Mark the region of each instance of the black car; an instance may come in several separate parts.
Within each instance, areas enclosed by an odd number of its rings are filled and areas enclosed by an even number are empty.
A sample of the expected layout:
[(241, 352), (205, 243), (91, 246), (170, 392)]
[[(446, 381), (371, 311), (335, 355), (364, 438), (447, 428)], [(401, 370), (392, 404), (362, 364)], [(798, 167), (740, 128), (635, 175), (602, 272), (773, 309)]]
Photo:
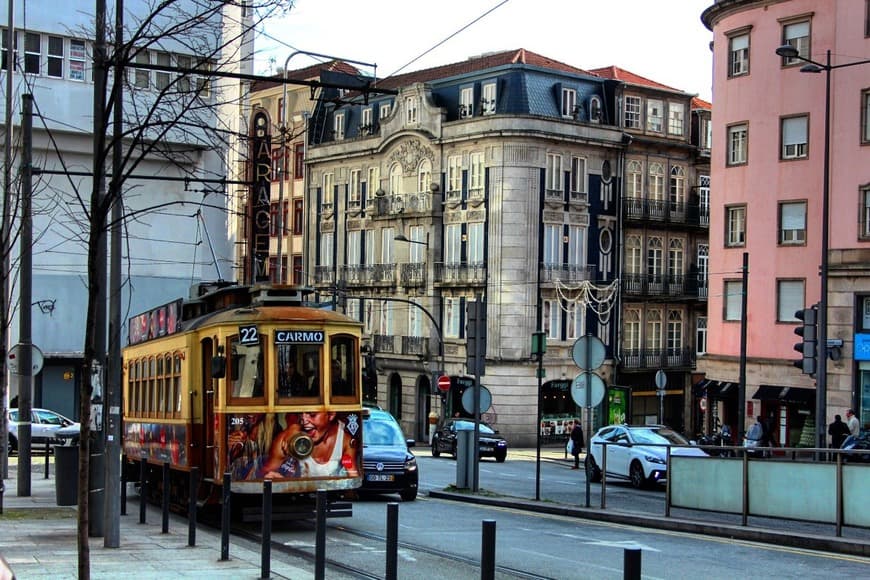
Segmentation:
[(414, 439), (406, 439), (397, 421), (388, 411), (367, 407), (363, 421), (363, 462), (364, 472), (363, 483), (358, 492), (382, 494), (398, 493), (403, 501), (413, 501), (417, 497), (419, 475), (416, 458), (408, 449), (416, 445)]
[[(474, 419), (453, 418), (446, 421), (444, 425), (437, 430), (433, 437), (431, 452), (433, 457), (438, 457), (442, 452), (452, 454), (455, 458), (457, 454), (457, 431), (465, 430), (474, 431)], [(508, 446), (506, 440), (487, 424), (481, 421), (479, 425), (479, 441), (480, 457), (494, 457), (497, 462), (504, 462), (507, 456)]]

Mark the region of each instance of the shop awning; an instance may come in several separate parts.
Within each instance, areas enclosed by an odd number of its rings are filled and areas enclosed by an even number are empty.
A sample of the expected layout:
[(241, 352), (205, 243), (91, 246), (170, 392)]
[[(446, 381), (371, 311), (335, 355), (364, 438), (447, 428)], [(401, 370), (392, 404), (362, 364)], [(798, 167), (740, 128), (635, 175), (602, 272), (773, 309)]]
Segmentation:
[(815, 401), (815, 389), (774, 385), (760, 385), (758, 389), (751, 398), (759, 400), (777, 400), (784, 403), (801, 404), (813, 404)]
[(738, 392), (737, 383), (707, 379), (702, 379), (693, 385), (693, 394), (698, 397), (708, 397), (722, 399), (736, 397)]

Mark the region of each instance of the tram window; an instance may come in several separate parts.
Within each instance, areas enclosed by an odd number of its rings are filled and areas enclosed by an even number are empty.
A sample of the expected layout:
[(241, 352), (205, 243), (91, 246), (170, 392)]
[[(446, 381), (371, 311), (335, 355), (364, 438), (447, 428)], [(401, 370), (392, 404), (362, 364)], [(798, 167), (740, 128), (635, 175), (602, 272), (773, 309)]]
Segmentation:
[(173, 390), (174, 412), (176, 416), (180, 414), (182, 405), (180, 384), (181, 382), (181, 356), (177, 354), (174, 357), (173, 379), (172, 377), (173, 385)]
[(318, 346), (294, 345), (281, 344), (277, 346), (277, 391), (280, 398), (303, 396), (319, 396), (319, 386), (314, 378), (317, 371), (306, 373), (306, 362), (313, 365), (313, 369), (317, 368)]
[(359, 371), (355, 346), (356, 342), (353, 337), (339, 336), (331, 338), (330, 358), (331, 362), (330, 375), (331, 379), (332, 395), (340, 397), (345, 396), (353, 396), (356, 392), (357, 378)]
[(263, 351), (261, 343), (247, 344), (241, 344), (235, 337), (231, 342), (230, 348), (231, 358), (231, 393), (233, 397), (248, 398), (263, 397)]

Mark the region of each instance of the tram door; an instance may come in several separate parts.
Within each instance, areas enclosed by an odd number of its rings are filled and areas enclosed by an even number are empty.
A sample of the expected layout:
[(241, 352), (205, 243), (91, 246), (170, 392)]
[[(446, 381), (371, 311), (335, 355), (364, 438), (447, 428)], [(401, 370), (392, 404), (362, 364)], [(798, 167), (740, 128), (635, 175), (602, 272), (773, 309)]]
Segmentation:
[(201, 367), (203, 388), (201, 397), (202, 411), (202, 423), (200, 427), (202, 434), (201, 440), (203, 441), (201, 462), (202, 470), (202, 477), (212, 477), (217, 478), (218, 474), (215, 473), (215, 439), (214, 408), (215, 380), (212, 376), (212, 369), (213, 345), (210, 339), (202, 340), (202, 362)]

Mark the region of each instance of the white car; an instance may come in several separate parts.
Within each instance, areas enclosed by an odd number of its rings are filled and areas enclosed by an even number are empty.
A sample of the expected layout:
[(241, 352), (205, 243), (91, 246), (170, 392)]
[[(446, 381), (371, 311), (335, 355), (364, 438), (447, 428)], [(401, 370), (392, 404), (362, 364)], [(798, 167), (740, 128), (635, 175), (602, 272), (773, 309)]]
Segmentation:
[[(61, 442), (57, 435), (58, 430), (69, 427), (76, 430), (80, 427), (78, 423), (60, 414), (50, 410), (34, 408), (31, 414), (31, 437), (32, 445), (41, 447)], [(18, 409), (8, 409), (8, 450), (12, 452), (18, 450), (18, 431), (19, 413)]]
[[(585, 464), (587, 477), (593, 482), (600, 481), (605, 443), (607, 452), (606, 473), (608, 478), (613, 477), (629, 480), (636, 489), (664, 481), (667, 475), (667, 445), (690, 445), (689, 441), (668, 427), (655, 425), (647, 426), (609, 425), (598, 430), (590, 440)], [(691, 447), (671, 448), (671, 455), (707, 456), (702, 449)]]

